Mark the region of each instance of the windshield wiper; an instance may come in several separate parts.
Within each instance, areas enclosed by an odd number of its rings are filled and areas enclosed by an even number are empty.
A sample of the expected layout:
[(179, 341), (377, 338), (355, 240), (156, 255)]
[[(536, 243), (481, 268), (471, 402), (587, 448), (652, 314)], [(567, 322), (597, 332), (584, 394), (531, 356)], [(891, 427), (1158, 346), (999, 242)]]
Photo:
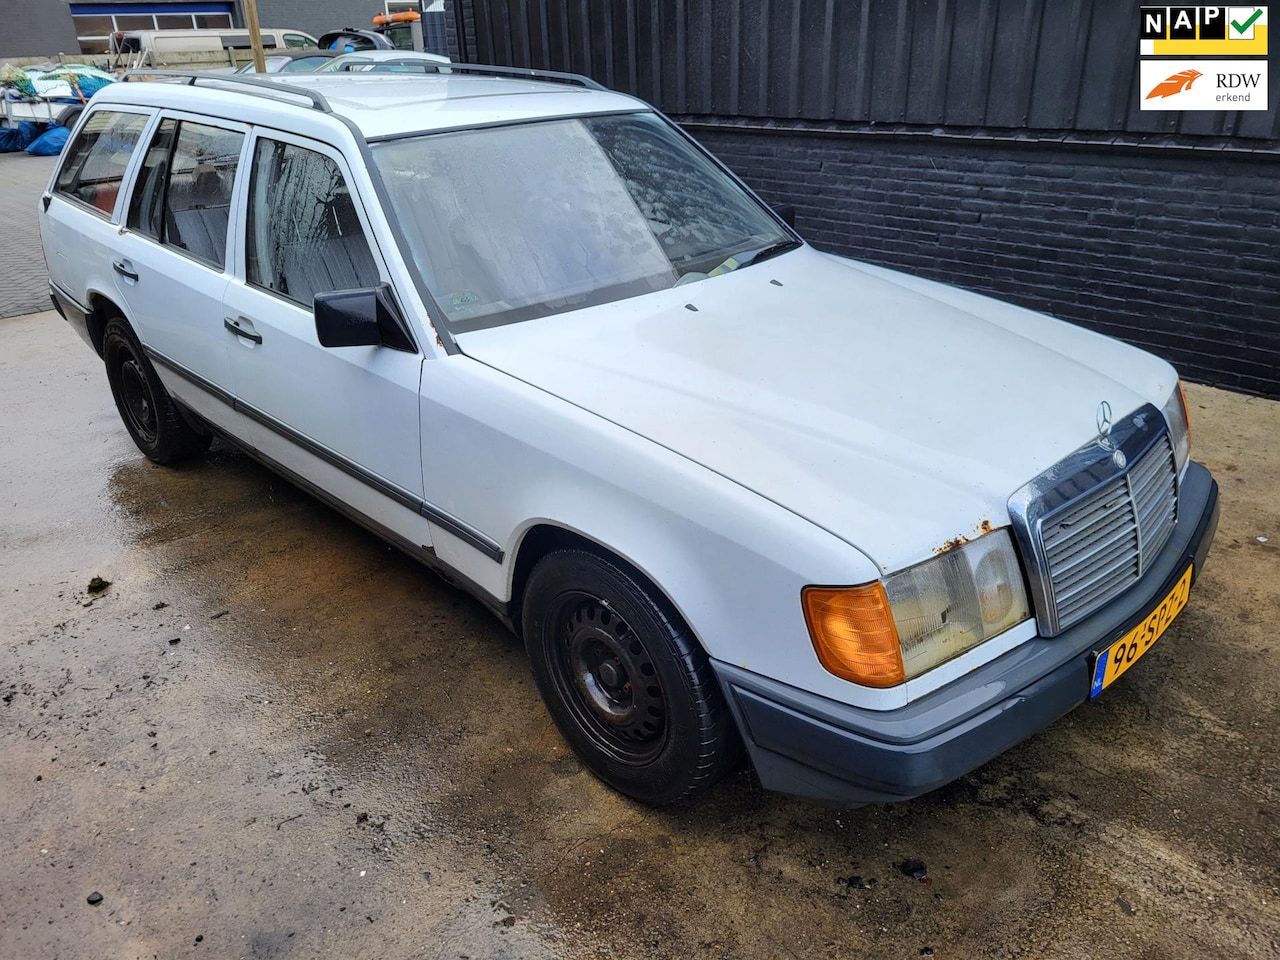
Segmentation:
[(739, 259), (739, 268), (748, 266), (771, 258), (802, 246), (799, 240), (789, 239), (772, 244), (750, 254), (743, 259)]
[(789, 251), (802, 245), (800, 241), (788, 239), (783, 241), (777, 242), (755, 251), (729, 257), (724, 260), (716, 267), (704, 274), (688, 274), (684, 275), (700, 279), (709, 276), (718, 276), (722, 274), (746, 267)]

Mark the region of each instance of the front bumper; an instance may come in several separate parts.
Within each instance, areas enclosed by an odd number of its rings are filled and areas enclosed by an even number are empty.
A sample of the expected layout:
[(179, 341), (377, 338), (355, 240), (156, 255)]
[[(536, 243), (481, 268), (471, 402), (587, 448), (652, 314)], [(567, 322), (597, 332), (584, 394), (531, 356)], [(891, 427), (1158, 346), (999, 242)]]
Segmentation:
[(1192, 462), (1180, 489), (1178, 525), (1155, 562), (1135, 587), (1086, 620), (1051, 639), (1034, 638), (988, 664), (902, 708), (891, 711), (871, 711), (824, 698), (719, 661), (712, 662), (763, 787), (821, 802), (846, 805), (909, 799), (939, 787), (972, 770), (1044, 728), (1089, 697), (1093, 654), (1142, 621), (1170, 590), (1191, 562), (1197, 579), (1217, 528), (1219, 505), (1217, 484), (1203, 466)]

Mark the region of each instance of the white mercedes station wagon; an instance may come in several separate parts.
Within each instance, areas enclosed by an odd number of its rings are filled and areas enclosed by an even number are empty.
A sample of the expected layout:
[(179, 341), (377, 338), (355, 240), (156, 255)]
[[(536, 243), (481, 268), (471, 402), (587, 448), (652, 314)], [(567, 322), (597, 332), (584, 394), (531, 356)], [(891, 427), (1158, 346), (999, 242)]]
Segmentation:
[(699, 797), (746, 752), (764, 787), (837, 805), (912, 798), (966, 773), (1101, 693), (1150, 649), (1184, 606), (1216, 529), (1219, 496), (1209, 472), (1190, 460), (1188, 415), (1176, 371), (1148, 353), (1037, 313), (933, 282), (819, 252), (688, 136), (644, 103), (568, 74), (456, 65), (437, 72), (260, 78), (171, 75), (110, 86), (92, 99), (41, 201), (40, 220), (55, 306), (101, 357), (124, 424), (144, 454), (165, 465), (199, 454), (219, 435), (476, 595), (523, 638), (545, 704), (567, 740), (602, 781), (641, 801), (662, 805)]

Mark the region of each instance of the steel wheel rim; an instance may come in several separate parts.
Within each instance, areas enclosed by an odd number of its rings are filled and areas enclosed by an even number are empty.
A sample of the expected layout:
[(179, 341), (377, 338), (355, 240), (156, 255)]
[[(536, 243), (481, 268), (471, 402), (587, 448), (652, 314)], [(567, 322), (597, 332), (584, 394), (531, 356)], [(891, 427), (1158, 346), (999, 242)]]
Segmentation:
[(155, 442), (157, 424), (154, 398), (145, 373), (138, 359), (130, 353), (122, 362), (119, 369), (119, 380), (122, 405), (130, 425), (138, 436), (148, 443)]
[(593, 745), (619, 762), (637, 766), (652, 762), (662, 751), (667, 742), (669, 705), (651, 652), (626, 621), (597, 597), (575, 592), (562, 598), (551, 625), (553, 633), (549, 661), (551, 676), (559, 694), (580, 729), (588, 735)]

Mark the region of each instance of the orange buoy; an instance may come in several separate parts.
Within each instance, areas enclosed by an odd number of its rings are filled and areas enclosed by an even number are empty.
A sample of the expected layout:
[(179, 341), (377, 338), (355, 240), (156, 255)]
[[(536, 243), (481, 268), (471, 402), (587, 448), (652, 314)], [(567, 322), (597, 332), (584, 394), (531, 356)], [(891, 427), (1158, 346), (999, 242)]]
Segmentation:
[(386, 14), (386, 13), (375, 15), (372, 19), (373, 24), (377, 26), (385, 26), (394, 23), (415, 22), (420, 20), (420, 13), (413, 11), (402, 11), (392, 14)]

